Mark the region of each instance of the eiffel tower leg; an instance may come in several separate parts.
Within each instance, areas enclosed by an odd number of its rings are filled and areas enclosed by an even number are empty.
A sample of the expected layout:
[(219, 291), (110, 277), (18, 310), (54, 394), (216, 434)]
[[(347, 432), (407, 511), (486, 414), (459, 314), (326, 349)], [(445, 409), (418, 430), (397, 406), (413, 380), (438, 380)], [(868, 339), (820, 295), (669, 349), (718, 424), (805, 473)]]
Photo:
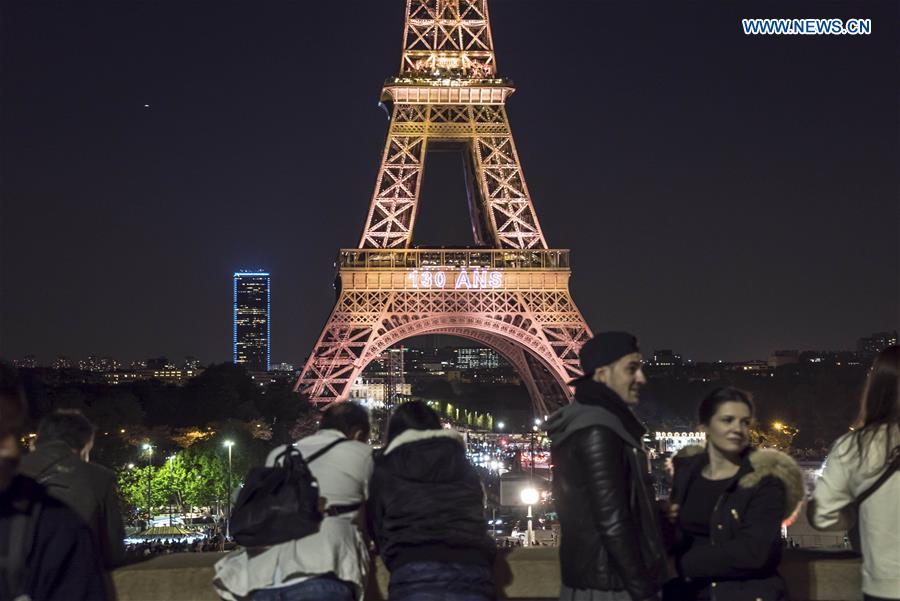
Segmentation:
[(397, 105), (392, 110), (391, 123), (375, 188), (365, 226), (360, 243), (360, 248), (401, 248), (410, 246), (417, 203), (427, 149), (427, 140), (424, 126), (418, 126), (417, 122), (424, 121), (427, 107), (415, 105)]
[(349, 396), (350, 386), (365, 367), (360, 360), (369, 344), (373, 328), (388, 302), (389, 292), (364, 292), (351, 290), (342, 292), (318, 340), (301, 373), (293, 390), (309, 395), (311, 402), (326, 403), (345, 400)]

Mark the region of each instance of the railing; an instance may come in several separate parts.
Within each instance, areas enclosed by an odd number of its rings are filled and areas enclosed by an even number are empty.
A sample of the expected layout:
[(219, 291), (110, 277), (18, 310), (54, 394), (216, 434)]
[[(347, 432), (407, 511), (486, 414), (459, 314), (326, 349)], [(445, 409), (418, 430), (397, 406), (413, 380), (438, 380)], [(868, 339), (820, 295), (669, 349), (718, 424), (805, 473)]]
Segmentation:
[(542, 250), (496, 249), (403, 249), (395, 250), (373, 249), (341, 249), (338, 258), (338, 267), (349, 269), (391, 269), (454, 268), (514, 269), (570, 270), (569, 250), (562, 249)]
[[(218, 597), (211, 584), (214, 574), (213, 564), (223, 556), (218, 553), (175, 553), (116, 570), (113, 577), (119, 601), (217, 601)], [(786, 549), (779, 570), (787, 582), (789, 597), (795, 601), (861, 601), (860, 560), (845, 553)], [(554, 600), (559, 599), (560, 577), (558, 549), (551, 547), (501, 549), (495, 564), (495, 577), (505, 599)], [(387, 599), (388, 572), (378, 560), (375, 576), (365, 598), (375, 601)]]

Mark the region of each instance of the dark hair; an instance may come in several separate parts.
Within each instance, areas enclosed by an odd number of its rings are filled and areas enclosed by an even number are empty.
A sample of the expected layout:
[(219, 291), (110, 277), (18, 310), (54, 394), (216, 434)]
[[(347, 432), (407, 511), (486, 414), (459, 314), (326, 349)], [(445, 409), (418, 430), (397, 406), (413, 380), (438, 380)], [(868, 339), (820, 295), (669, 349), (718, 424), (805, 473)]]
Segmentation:
[(385, 445), (389, 445), (396, 437), (407, 430), (434, 430), (442, 428), (438, 414), (425, 403), (421, 401), (410, 401), (402, 404), (394, 410), (389, 421)]
[[(859, 462), (862, 463), (873, 439), (882, 426), (887, 426), (885, 437), (885, 464), (889, 463), (900, 450), (900, 445), (893, 442), (894, 426), (900, 425), (900, 401), (898, 401), (898, 386), (900, 386), (900, 346), (893, 345), (882, 350), (876, 358), (869, 374), (860, 404), (860, 412), (851, 435), (857, 444)], [(880, 471), (885, 466), (881, 465), (875, 471)]]
[(59, 409), (42, 419), (38, 428), (36, 444), (38, 447), (53, 442), (63, 442), (74, 451), (81, 451), (91, 440), (94, 436), (96, 428), (80, 410), (74, 409)]
[(754, 414), (755, 408), (752, 399), (752, 395), (748, 392), (735, 387), (726, 386), (714, 389), (701, 401), (698, 407), (698, 420), (700, 424), (709, 425), (713, 416), (715, 415), (721, 405), (728, 402), (740, 402), (745, 404), (749, 408), (751, 416)]
[(12, 366), (4, 362), (0, 362), (0, 436), (12, 435), (17, 436), (21, 434), (24, 428), (27, 415), (27, 405), (23, 390), (22, 382), (16, 369)]
[(362, 432), (365, 439), (369, 437), (370, 427), (369, 415), (365, 408), (356, 403), (347, 401), (347, 402), (336, 403), (328, 407), (324, 412), (319, 425), (319, 429), (334, 429), (342, 432), (348, 437), (352, 436), (354, 431), (358, 430)]

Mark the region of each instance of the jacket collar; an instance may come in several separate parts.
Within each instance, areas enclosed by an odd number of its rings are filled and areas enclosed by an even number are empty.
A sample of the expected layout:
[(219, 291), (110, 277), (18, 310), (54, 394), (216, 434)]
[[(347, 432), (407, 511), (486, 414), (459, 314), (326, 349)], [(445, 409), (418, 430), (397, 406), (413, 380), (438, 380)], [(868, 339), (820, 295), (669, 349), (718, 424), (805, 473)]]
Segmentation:
[(42, 471), (55, 464), (68, 460), (76, 459), (79, 460), (78, 455), (64, 441), (51, 441), (37, 446), (34, 452), (25, 457), (30, 457), (30, 461), (38, 470)]
[(430, 430), (422, 430), (408, 429), (393, 439), (384, 451), (383, 455), (387, 455), (398, 448), (403, 445), (430, 439), (449, 439), (457, 441), (459, 444), (464, 445), (464, 438), (459, 432), (450, 429)]
[(591, 380), (585, 380), (578, 383), (575, 388), (575, 398), (576, 402), (586, 405), (600, 406), (607, 410), (620, 419), (625, 430), (639, 442), (647, 432), (646, 428), (642, 425), (633, 412), (617, 393), (602, 383)]
[[(774, 449), (748, 447), (742, 456), (739, 470), (731, 479), (725, 491), (730, 493), (737, 488), (751, 488), (757, 485), (762, 479), (770, 476), (779, 479), (785, 487), (786, 495), (785, 518), (791, 515), (805, 496), (805, 486), (803, 474), (793, 459), (785, 453)], [(684, 467), (689, 471), (685, 488), (679, 492), (680, 499), (672, 499), (678, 503), (683, 502), (687, 490), (709, 462), (709, 455), (704, 446), (692, 445), (681, 450), (673, 458), (676, 463), (684, 462)]]

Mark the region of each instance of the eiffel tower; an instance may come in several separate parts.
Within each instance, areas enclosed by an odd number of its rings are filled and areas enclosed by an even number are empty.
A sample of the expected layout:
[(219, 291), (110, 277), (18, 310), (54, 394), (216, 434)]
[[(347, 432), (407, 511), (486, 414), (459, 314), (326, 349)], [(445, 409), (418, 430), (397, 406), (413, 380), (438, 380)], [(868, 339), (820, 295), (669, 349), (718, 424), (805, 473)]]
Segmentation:
[[(402, 58), (398, 76), (387, 79), (380, 98), (391, 117), (379, 174), (358, 248), (339, 250), (336, 304), (294, 388), (316, 403), (346, 401), (352, 384), (367, 365), (389, 347), (408, 338), (426, 334), (446, 334), (470, 339), (494, 349), (515, 367), (529, 393), (535, 414), (544, 415), (572, 400), (568, 380), (581, 375), (576, 354), (591, 332), (567, 289), (570, 275), (569, 250), (548, 249), (524, 178), (505, 109), (506, 99), (515, 91), (510, 80), (498, 76), (486, 0), (407, 0)], [(448, 148), (462, 151), (474, 247), (453, 249), (412, 248), (411, 243), (427, 151)]]

